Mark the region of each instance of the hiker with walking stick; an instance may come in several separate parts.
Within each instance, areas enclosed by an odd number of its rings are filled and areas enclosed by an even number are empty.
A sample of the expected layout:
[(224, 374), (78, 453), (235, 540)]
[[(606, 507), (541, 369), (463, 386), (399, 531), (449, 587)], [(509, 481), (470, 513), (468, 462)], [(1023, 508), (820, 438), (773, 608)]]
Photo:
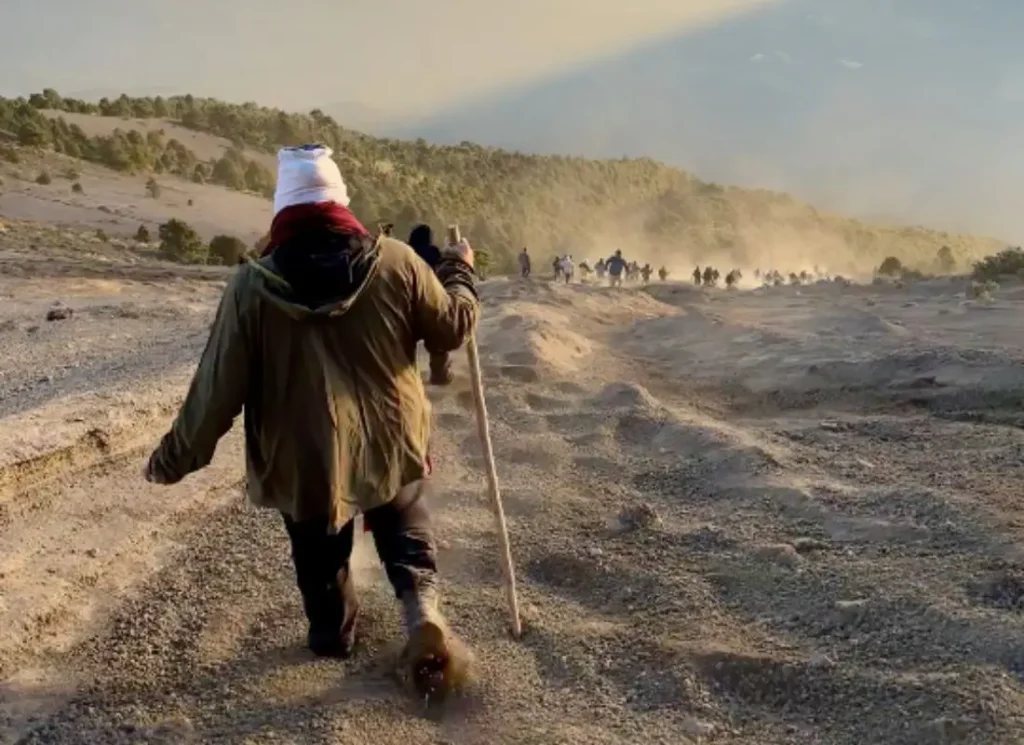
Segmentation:
[[(434, 271), (441, 262), (442, 252), (433, 242), (433, 230), (428, 224), (418, 224), (412, 230), (409, 237), (408, 244)], [(430, 383), (434, 385), (446, 385), (452, 382), (454, 378), (450, 358), (447, 351), (441, 352), (430, 352), (429, 357)]]
[(210, 463), (219, 440), (244, 410), (248, 498), (257, 505), (280, 511), (290, 540), (296, 579), (308, 624), (308, 645), (315, 655), (346, 658), (353, 652), (359, 604), (349, 563), (354, 539), (354, 518), (361, 512), (403, 611), (408, 638), (403, 657), (415, 679), (451, 680), (450, 672), (465, 665), (468, 655), (440, 612), (436, 547), (428, 514), (430, 408), (414, 358), (419, 339), (433, 352), (454, 351), (471, 337), (479, 312), (471, 248), (462, 242), (446, 248), (434, 272), (404, 243), (384, 235), (372, 237), (349, 210), (347, 189), (328, 147), (309, 145), (281, 150), (270, 238), (262, 256), (238, 268), (226, 287), (197, 370), (179, 414), (143, 469), (148, 481), (171, 485)]

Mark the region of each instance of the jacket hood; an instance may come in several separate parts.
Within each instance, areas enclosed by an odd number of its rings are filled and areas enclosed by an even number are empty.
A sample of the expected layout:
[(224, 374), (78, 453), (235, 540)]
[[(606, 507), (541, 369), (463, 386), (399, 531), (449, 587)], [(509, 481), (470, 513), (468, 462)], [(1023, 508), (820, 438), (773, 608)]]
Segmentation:
[(249, 262), (266, 280), (260, 285), (260, 292), (272, 302), (294, 318), (341, 315), (350, 308), (376, 273), (379, 263), (379, 247), (377, 241), (369, 236), (349, 234), (325, 228), (317, 228), (275, 248), (269, 256)]

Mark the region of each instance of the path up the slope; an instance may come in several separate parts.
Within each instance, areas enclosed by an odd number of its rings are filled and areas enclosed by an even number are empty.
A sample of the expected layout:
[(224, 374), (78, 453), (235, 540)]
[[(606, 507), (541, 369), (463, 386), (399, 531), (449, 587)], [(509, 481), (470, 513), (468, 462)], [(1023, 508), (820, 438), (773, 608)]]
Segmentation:
[[(947, 303), (944, 295), (905, 309), (900, 298), (875, 297), (871, 313), (881, 321), (864, 324), (862, 297), (825, 292), (720, 293), (668, 287), (651, 292), (495, 280), (485, 284), (480, 343), (499, 467), (521, 587), (527, 633), (518, 643), (508, 637), (497, 554), (465, 366), (459, 353), (455, 385), (429, 391), (436, 410), (436, 506), (447, 614), (477, 653), (478, 678), (465, 698), (430, 713), (398, 689), (390, 673), (400, 634), (396, 604), (367, 544), (356, 551), (364, 613), (359, 654), (347, 663), (313, 660), (303, 647), (304, 627), (280, 519), (246, 505), (239, 493), (240, 457), (232, 434), (209, 470), (169, 490), (146, 484), (136, 476), (143, 453), (165, 425), (188, 370), (131, 378), (130, 391), (110, 390), (102, 402), (64, 397), (0, 420), (6, 443), (30, 420), (64, 423), (71, 454), (33, 470), (12, 459), (0, 471), (0, 693), (1, 741), (25, 743), (637, 743), (1013, 743), (1024, 717), (1020, 672), (1018, 518), (1014, 497), (1024, 445), (1019, 429), (970, 417), (971, 398), (955, 415), (904, 386), (893, 327), (904, 326), (920, 355), (943, 341), (943, 320), (920, 309)], [(961, 346), (960, 366), (935, 368), (942, 390), (976, 391), (1019, 354), (996, 328), (974, 338), (987, 352)], [(856, 388), (835, 379), (843, 364), (873, 370)], [(863, 330), (857, 351), (840, 342), (853, 323)]]

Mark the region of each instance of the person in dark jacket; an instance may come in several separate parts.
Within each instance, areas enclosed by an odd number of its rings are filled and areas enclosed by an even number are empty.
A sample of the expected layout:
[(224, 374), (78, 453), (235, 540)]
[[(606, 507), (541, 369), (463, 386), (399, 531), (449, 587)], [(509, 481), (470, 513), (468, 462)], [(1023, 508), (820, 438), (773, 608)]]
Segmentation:
[(523, 278), (529, 278), (531, 271), (531, 261), (530, 256), (526, 247), (524, 247), (519, 255), (518, 260), (522, 279)]
[(610, 279), (610, 286), (615, 287), (622, 287), (623, 274), (627, 271), (628, 266), (627, 262), (623, 259), (621, 250), (616, 250), (613, 256), (608, 258), (606, 262), (606, 266)]
[[(436, 269), (441, 260), (441, 250), (434, 244), (432, 228), (426, 224), (419, 224), (412, 229), (409, 237), (408, 244), (432, 269)], [(430, 353), (430, 383), (436, 385), (445, 385), (451, 383), (453, 379), (450, 356), (446, 353)]]
[(436, 269), (441, 259), (441, 250), (433, 243), (433, 235), (432, 228), (426, 224), (419, 224), (412, 229), (409, 237), (408, 244), (432, 269)]

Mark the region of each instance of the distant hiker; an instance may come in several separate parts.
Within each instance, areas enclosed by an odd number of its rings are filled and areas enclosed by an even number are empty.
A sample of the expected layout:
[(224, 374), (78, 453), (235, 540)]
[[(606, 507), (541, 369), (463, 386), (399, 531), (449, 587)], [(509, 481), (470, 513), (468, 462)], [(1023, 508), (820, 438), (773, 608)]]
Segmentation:
[(479, 311), (471, 250), (466, 247), (443, 255), (434, 273), (406, 244), (385, 236), (372, 237), (348, 209), (348, 191), (328, 148), (313, 145), (280, 150), (270, 245), (263, 258), (249, 262), (230, 276), (189, 391), (174, 423), (151, 456), (143, 472), (150, 483), (173, 484), (210, 463), (217, 444), (243, 410), (248, 496), (256, 505), (281, 511), (290, 540), (296, 580), (308, 622), (308, 646), (316, 655), (347, 658), (353, 651), (358, 604), (350, 566), (355, 516), (361, 512), (404, 613), (411, 665), (454, 664), (461, 658), (439, 606), (436, 552), (425, 495), (429, 482), (430, 407), (414, 359), (418, 340), (434, 352), (455, 351), (473, 331)]
[(566, 254), (561, 260), (561, 272), (566, 284), (569, 284), (573, 278), (575, 267), (571, 254)]
[(702, 274), (699, 266), (700, 265), (696, 266), (692, 275), (694, 284), (698, 286), (702, 285)]
[(552, 263), (554, 276), (555, 281), (559, 280), (562, 276), (562, 258), (556, 255)]
[(726, 275), (725, 280), (727, 288), (732, 289), (738, 282), (742, 277), (741, 272), (737, 269), (733, 269)]
[(606, 266), (609, 276), (610, 286), (615, 287), (621, 287), (624, 274), (627, 268), (627, 262), (623, 259), (621, 250), (616, 250), (614, 255), (606, 260)]
[(587, 282), (592, 271), (591, 267), (588, 260), (585, 259), (579, 263), (580, 276), (581, 282)]
[(711, 287), (715, 285), (717, 279), (716, 275), (718, 271), (709, 265), (705, 269), (703, 275), (703, 282), (705, 287)]
[[(434, 244), (432, 228), (426, 224), (420, 224), (411, 229), (408, 244), (420, 258), (424, 260), (434, 271), (440, 263), (442, 256), (441, 249)], [(445, 385), (452, 382), (453, 378), (450, 357), (447, 352), (429, 353), (430, 382), (434, 385)]]
[(649, 263), (645, 263), (640, 272), (642, 276), (644, 284), (648, 284), (650, 280), (653, 270)]
[(522, 278), (527, 278), (530, 276), (531, 268), (531, 261), (526, 247), (524, 247), (518, 257), (518, 261), (521, 275)]
[(441, 258), (441, 251), (434, 243), (432, 228), (426, 224), (419, 224), (414, 227), (409, 235), (408, 244), (420, 258), (424, 260), (432, 269), (436, 268), (440, 262)]
[(597, 277), (599, 281), (603, 281), (606, 273), (606, 264), (603, 258), (597, 261), (594, 267)]
[(659, 279), (663, 282), (667, 280), (669, 273), (666, 267), (662, 266), (658, 271)]

